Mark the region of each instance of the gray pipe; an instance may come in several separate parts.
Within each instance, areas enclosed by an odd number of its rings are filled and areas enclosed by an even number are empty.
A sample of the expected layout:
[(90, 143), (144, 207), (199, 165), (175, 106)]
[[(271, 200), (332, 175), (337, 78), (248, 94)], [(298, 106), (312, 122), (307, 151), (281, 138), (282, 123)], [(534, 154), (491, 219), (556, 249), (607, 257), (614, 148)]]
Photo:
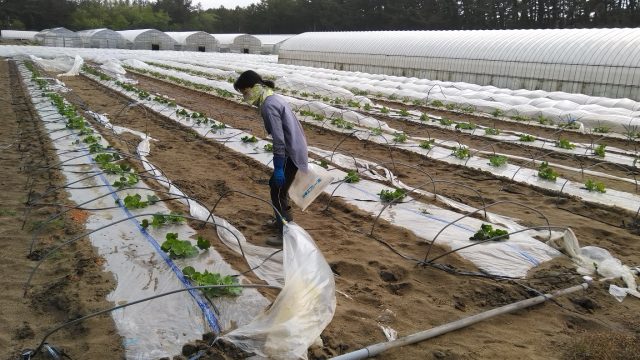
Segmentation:
[(589, 283), (583, 283), (566, 289), (556, 291), (550, 294), (542, 295), (510, 304), (459, 320), (417, 333), (392, 341), (371, 345), (362, 349), (331, 358), (337, 360), (350, 360), (365, 359), (379, 354), (389, 349), (416, 343), (425, 340), (442, 335), (449, 332), (463, 328), (495, 316), (508, 313), (542, 303), (552, 298), (572, 293), (581, 290), (587, 290)]

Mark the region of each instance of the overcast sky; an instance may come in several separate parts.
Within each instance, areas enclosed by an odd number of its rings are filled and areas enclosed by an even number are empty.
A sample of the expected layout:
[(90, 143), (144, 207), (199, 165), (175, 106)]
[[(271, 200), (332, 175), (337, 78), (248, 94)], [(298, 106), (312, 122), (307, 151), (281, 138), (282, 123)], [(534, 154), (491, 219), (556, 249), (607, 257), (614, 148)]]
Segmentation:
[(216, 8), (220, 8), (218, 7), (223, 6), (226, 8), (234, 8), (238, 6), (244, 7), (253, 3), (259, 2), (259, 0), (193, 0), (192, 3), (194, 4), (201, 3), (203, 9)]

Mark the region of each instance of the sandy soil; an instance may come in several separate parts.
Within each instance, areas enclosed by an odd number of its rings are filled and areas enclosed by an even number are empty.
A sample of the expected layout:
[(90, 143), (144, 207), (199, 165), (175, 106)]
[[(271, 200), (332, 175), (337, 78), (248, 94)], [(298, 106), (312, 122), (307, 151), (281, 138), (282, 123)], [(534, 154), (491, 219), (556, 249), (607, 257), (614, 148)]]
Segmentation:
[[(86, 314), (113, 306), (104, 299), (114, 286), (112, 277), (101, 270), (102, 259), (96, 255), (91, 245), (84, 239), (55, 256), (53, 260), (45, 264), (34, 280), (34, 285), (24, 298), (24, 285), (37, 257), (27, 258), (33, 228), (57, 212), (61, 208), (48, 206), (34, 206), (22, 228), (27, 200), (39, 203), (68, 204), (67, 195), (64, 191), (53, 192), (50, 196), (40, 197), (45, 190), (63, 183), (63, 178), (54, 170), (44, 171), (39, 167), (55, 164), (57, 159), (30, 104), (24, 94), (14, 65), (0, 60), (0, 111), (2, 115), (0, 169), (0, 282), (3, 293), (0, 297), (0, 358), (16, 360), (23, 349), (35, 348), (47, 331), (57, 325)], [(110, 317), (103, 316), (63, 329), (49, 338), (50, 343), (66, 351), (72, 358), (80, 359), (122, 358), (121, 340), (115, 331), (115, 325)], [(84, 231), (84, 223), (87, 214), (80, 211), (72, 211), (65, 217), (52, 223), (40, 238), (40, 248), (45, 249)]]
[[(361, 233), (370, 228), (371, 218), (337, 200), (328, 212), (322, 212), (325, 199), (319, 199), (306, 213), (294, 212), (295, 220), (311, 234), (329, 262), (336, 276), (338, 307), (333, 321), (323, 333), (325, 348), (312, 350), (312, 358), (324, 358), (386, 340), (378, 324), (385, 324), (406, 335), (532, 296), (531, 290), (512, 282), (499, 282), (483, 278), (457, 276), (431, 268), (421, 268), (393, 254), (389, 249)], [(391, 351), (380, 358), (389, 359), (516, 359), (543, 359), (566, 358), (579, 353), (577, 347), (591, 344), (587, 335), (600, 334), (615, 351), (623, 340), (635, 347), (628, 339), (638, 335), (640, 302), (631, 298), (620, 304), (606, 293), (607, 284), (598, 284), (589, 290), (530, 309), (507, 315), (419, 344)], [(211, 205), (228, 189), (247, 191), (267, 199), (269, 170), (253, 161), (197, 136), (168, 119), (133, 108), (128, 113), (115, 116), (128, 101), (86, 78), (78, 77), (65, 80), (72, 91), (68, 100), (84, 103), (91, 110), (109, 114), (113, 123), (146, 132), (161, 142), (152, 144), (151, 160), (192, 197)], [(399, 161), (422, 165), (439, 178), (459, 181), (472, 185), (493, 201), (498, 199), (519, 200), (542, 209), (554, 223), (573, 226), (582, 242), (606, 247), (628, 262), (637, 262), (638, 239), (624, 228), (597, 222), (579, 215), (578, 209), (586, 206), (571, 198), (562, 203), (569, 211), (556, 208), (555, 197), (526, 187), (496, 179), (485, 174), (417, 158), (410, 154), (398, 151), (392, 154)], [(263, 136), (262, 122), (255, 110), (211, 96), (144, 79), (140, 86), (175, 98), (180, 104), (205, 113), (234, 127), (250, 129), (258, 136)], [(252, 242), (261, 243), (272, 232), (262, 224), (272, 215), (265, 205), (237, 194), (219, 205), (217, 213), (233, 222)], [(567, 287), (581, 281), (567, 260), (560, 259), (546, 264), (518, 283), (543, 291)], [(405, 230), (384, 224), (376, 234), (406, 254), (423, 256), (427, 246)], [(340, 150), (385, 159), (388, 155), (388, 149), (350, 139), (343, 143)], [(332, 132), (306, 127), (310, 144), (331, 149), (343, 137)], [(626, 215), (610, 209), (585, 209), (616, 225)], [(240, 271), (246, 270), (243, 260), (216, 242), (215, 247)], [(500, 211), (523, 218), (525, 223), (541, 223), (534, 214), (506, 207)], [(478, 201), (454, 188), (443, 187), (442, 192), (474, 205)], [(444, 260), (456, 268), (473, 270), (473, 266), (453, 255)], [(403, 181), (419, 174), (397, 167)]]

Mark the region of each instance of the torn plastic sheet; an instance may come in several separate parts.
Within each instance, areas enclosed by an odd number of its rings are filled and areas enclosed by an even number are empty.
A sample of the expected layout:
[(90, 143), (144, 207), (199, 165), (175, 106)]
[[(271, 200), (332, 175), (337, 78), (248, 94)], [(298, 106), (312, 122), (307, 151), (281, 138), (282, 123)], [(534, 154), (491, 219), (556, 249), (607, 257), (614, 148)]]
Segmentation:
[(259, 316), (254, 321), (223, 336), (245, 351), (255, 352), (259, 356), (271, 359), (306, 359), (309, 346), (317, 341), (321, 333), (330, 322), (335, 312), (336, 304), (334, 276), (328, 264), (310, 236), (298, 225), (290, 223), (284, 227), (283, 245), (285, 276), (285, 285), (271, 307)]
[(577, 266), (578, 273), (585, 275), (592, 275), (597, 274), (606, 279), (615, 279), (619, 278), (623, 280), (628, 287), (624, 288), (612, 284), (609, 290), (611, 295), (615, 297), (618, 301), (623, 301), (627, 294), (634, 296), (640, 299), (640, 294), (635, 277), (634, 270), (628, 266), (623, 264), (619, 259), (612, 256), (610, 252), (605, 249), (599, 247), (591, 246), (580, 247), (577, 237), (570, 228), (560, 237), (550, 240), (547, 243), (557, 249), (561, 250), (569, 256)]
[[(112, 313), (119, 333), (123, 336), (127, 359), (154, 359), (179, 353), (184, 342), (197, 339), (211, 327), (219, 332), (218, 322), (229, 325), (232, 321), (241, 324), (249, 322), (269, 302), (253, 289), (236, 299), (216, 299), (218, 309), (222, 311), (217, 320), (209, 308), (210, 315), (203, 316), (202, 308), (206, 303), (196, 291), (181, 293), (130, 307)], [(154, 236), (163, 234), (143, 231), (135, 220), (120, 223), (90, 235), (90, 240), (98, 249), (100, 255), (106, 259), (105, 269), (113, 273), (117, 281), (116, 289), (108, 295), (108, 300), (120, 304), (185, 286), (185, 279), (176, 275), (178, 264), (172, 263), (160, 249)], [(58, 134), (72, 134), (65, 126), (65, 119), (57, 115), (58, 123), (50, 115), (58, 112), (35, 86), (26, 82), (28, 88), (40, 114), (46, 114), (48, 121), (43, 125), (50, 131), (54, 131)], [(209, 270), (228, 274), (235, 273), (222, 259), (220, 255), (211, 250), (187, 261), (179, 266), (191, 265), (198, 269), (206, 264)], [(91, 212), (86, 225), (88, 230), (95, 229), (131, 215), (125, 208)], [(68, 189), (73, 201), (80, 203), (113, 191), (107, 186), (88, 189)], [(69, 136), (53, 142), (61, 161), (77, 156), (77, 152), (63, 153), (70, 150), (80, 150)], [(104, 175), (80, 182), (86, 186), (109, 185), (117, 177)], [(98, 169), (86, 164), (93, 160), (88, 153), (86, 157), (66, 161), (66, 165), (87, 170)], [(92, 202), (87, 207), (111, 207), (116, 196), (111, 195)], [(188, 238), (196, 232), (182, 224), (170, 230), (180, 233), (180, 238)], [(161, 203), (156, 203), (143, 211), (169, 213), (168, 209)], [(62, 171), (68, 182), (78, 180), (85, 175)], [(24, 80), (30, 78), (30, 73), (22, 67), (21, 72)], [(153, 193), (137, 190), (143, 196)]]
[[(477, 266), (491, 274), (507, 276), (524, 277), (529, 269), (560, 254), (558, 251), (532, 238), (528, 233), (519, 233), (511, 236), (509, 242), (489, 243), (483, 244), (459, 251), (460, 255), (471, 261)], [(431, 205), (417, 203), (409, 200), (389, 208), (382, 214), (382, 218), (394, 224), (410, 230), (419, 237), (430, 241), (442, 227), (460, 217), (460, 214)], [(139, 101), (151, 109), (192, 129), (205, 137), (217, 140), (232, 149), (248, 156), (264, 164), (271, 166), (272, 154), (261, 149), (268, 142), (259, 139), (257, 143), (251, 144), (243, 143), (240, 136), (253, 135), (237, 129), (229, 128), (214, 130), (205, 125), (197, 125), (176, 114), (176, 109), (147, 100)], [(375, 216), (379, 213), (383, 206), (377, 194), (383, 189), (391, 188), (362, 179), (358, 184), (343, 184), (336, 190), (335, 195), (342, 197), (349, 203)], [(438, 243), (455, 249), (471, 244), (470, 238), (485, 221), (471, 218), (465, 218), (443, 232), (438, 239)], [(91, 75), (87, 75), (99, 82), (131, 98), (135, 98), (134, 94), (123, 90), (109, 82), (103, 81)], [(342, 178), (347, 174), (335, 168), (333, 177)], [(338, 184), (333, 184), (328, 186), (325, 192), (331, 194)], [(261, 260), (265, 258), (266, 254), (262, 254)]]

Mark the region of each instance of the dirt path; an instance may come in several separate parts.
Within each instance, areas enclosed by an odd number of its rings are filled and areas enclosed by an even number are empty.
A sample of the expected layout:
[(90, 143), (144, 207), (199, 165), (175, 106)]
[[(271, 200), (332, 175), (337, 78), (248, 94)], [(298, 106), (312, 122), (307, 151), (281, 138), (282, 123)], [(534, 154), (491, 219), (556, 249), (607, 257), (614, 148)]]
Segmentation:
[[(27, 258), (33, 228), (59, 210), (52, 207), (36, 207), (31, 213), (23, 229), (22, 222), (27, 199), (47, 203), (66, 203), (67, 193), (59, 192), (40, 199), (39, 195), (52, 186), (62, 184), (63, 178), (55, 171), (43, 171), (37, 167), (55, 163), (57, 159), (29, 102), (22, 91), (15, 65), (0, 59), (0, 113), (2, 113), (0, 171), (0, 272), (0, 287), (2, 291), (0, 298), (0, 358), (16, 360), (23, 349), (36, 347), (47, 331), (59, 324), (100, 309), (114, 306), (104, 299), (113, 287), (113, 279), (101, 270), (102, 259), (96, 256), (92, 247), (85, 239), (57, 255), (54, 260), (44, 266), (34, 279), (34, 286), (27, 297), (23, 297), (24, 286), (28, 273), (36, 262)], [(60, 331), (50, 338), (49, 342), (65, 350), (73, 359), (117, 359), (123, 357), (123, 349), (111, 317), (103, 316)], [(44, 246), (51, 246), (82, 232), (86, 214), (75, 210), (66, 217), (51, 224), (39, 242)]]
[[(370, 228), (371, 217), (339, 202), (327, 213), (321, 211), (324, 200), (320, 199), (306, 213), (294, 212), (295, 218), (314, 238), (336, 274), (338, 306), (335, 318), (323, 334), (326, 348), (317, 350), (314, 356), (333, 355), (385, 340), (377, 323), (387, 324), (405, 335), (530, 296), (521, 286), (478, 278), (456, 276), (430, 268), (419, 268), (395, 255), (385, 247), (358, 232)], [(631, 299), (620, 305), (608, 295), (603, 287), (597, 286), (586, 293), (559, 300), (562, 307), (548, 304), (497, 319), (421, 344), (384, 354), (389, 359), (428, 358), (457, 359), (514, 358), (541, 359), (560, 358), (569, 346), (590, 345), (583, 334), (587, 329), (601, 335), (616, 329), (616, 336), (628, 339), (640, 325), (636, 316), (640, 303)], [(136, 108), (115, 117), (128, 100), (85, 78), (70, 78), (65, 82), (73, 91), (70, 100), (80, 98), (91, 110), (109, 114), (113, 123), (149, 133), (161, 142), (152, 144), (152, 160), (189, 195), (210, 205), (229, 189), (251, 192), (263, 198), (269, 197), (266, 181), (270, 173), (264, 166), (209, 141), (202, 140), (186, 129), (163, 117), (147, 114)], [(177, 102), (194, 110), (201, 111), (232, 126), (250, 129), (257, 135), (262, 135), (262, 124), (254, 110), (210, 96), (145, 79), (140, 86), (177, 98)], [(263, 224), (271, 214), (268, 208), (254, 200), (237, 195), (219, 205), (217, 213), (233, 222), (252, 242), (261, 243), (271, 233)], [(555, 221), (581, 225), (575, 228), (585, 234), (596, 231), (607, 235), (591, 235), (588, 240), (626, 252), (627, 260), (634, 258), (637, 253), (632, 237), (624, 230), (612, 227), (601, 230), (604, 226), (574, 214), (555, 209), (553, 215)], [(543, 291), (569, 286), (581, 280), (573, 274), (571, 265), (559, 260), (544, 265), (526, 283)], [(406, 254), (423, 255), (427, 247), (403, 229), (383, 225), (378, 235)], [(328, 147), (338, 140), (335, 133), (306, 129), (311, 142)], [(524, 187), (504, 184), (521, 199), (553, 199)], [(240, 271), (246, 268), (238, 257), (216, 243), (216, 248)], [(345, 149), (376, 153), (384, 157), (385, 150), (357, 143), (347, 145)], [(494, 197), (500, 181), (488, 179), (484, 192)], [(470, 265), (455, 257), (448, 257), (445, 262), (459, 268), (469, 269)], [(620, 344), (612, 335), (603, 335), (610, 344)], [(438, 173), (444, 176), (452, 171), (443, 167)]]

